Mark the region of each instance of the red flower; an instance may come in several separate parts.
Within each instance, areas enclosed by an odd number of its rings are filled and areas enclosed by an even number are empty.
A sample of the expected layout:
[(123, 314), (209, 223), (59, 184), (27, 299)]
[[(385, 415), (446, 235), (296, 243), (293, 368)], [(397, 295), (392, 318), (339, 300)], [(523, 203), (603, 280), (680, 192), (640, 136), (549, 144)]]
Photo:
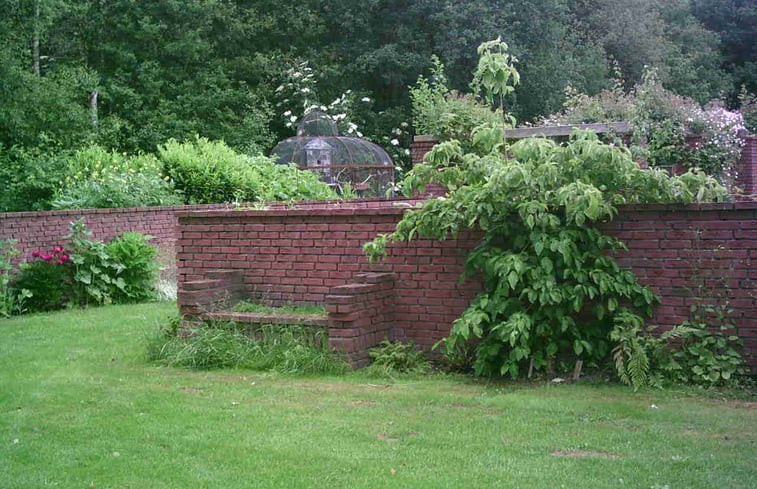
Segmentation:
[(32, 257), (34, 257), (36, 258), (41, 256), (41, 254), (39, 250), (36, 250), (32, 252)]

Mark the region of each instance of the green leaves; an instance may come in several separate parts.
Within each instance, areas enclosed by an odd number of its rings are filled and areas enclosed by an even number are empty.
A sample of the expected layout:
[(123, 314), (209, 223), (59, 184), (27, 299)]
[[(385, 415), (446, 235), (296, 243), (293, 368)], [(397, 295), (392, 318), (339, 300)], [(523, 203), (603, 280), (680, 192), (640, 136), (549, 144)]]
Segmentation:
[(503, 97), (511, 93), (520, 82), (520, 76), (512, 64), (516, 60), (507, 53), (508, 45), (499, 37), (495, 40), (482, 43), (478, 49), (479, 58), (478, 65), (475, 71), (471, 87), (476, 94), (483, 92), (485, 98), (489, 104), (494, 104), (494, 97)]

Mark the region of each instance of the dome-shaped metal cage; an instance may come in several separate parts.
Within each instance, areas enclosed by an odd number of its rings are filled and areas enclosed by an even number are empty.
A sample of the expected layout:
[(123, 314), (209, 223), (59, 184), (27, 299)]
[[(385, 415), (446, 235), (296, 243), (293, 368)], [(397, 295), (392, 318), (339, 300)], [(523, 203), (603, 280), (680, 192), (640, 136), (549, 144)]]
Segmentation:
[(298, 167), (320, 173), (323, 181), (342, 191), (347, 183), (360, 196), (384, 196), (388, 190), (394, 187), (394, 169), (392, 160), (386, 152), (379, 146), (363, 139), (343, 136), (339, 136), (335, 122), (325, 113), (314, 111), (307, 114), (298, 125), (297, 136), (282, 141), (273, 149), (271, 154), (279, 164), (295, 163)]

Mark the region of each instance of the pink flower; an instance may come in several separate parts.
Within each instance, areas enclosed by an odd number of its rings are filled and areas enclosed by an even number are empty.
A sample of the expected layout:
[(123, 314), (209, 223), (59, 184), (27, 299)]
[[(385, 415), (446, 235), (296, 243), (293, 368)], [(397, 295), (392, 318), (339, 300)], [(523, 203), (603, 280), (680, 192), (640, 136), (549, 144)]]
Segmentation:
[(36, 250), (32, 252), (32, 257), (34, 257), (36, 258), (41, 256), (41, 254), (39, 250)]
[(62, 252), (63, 251), (63, 247), (59, 246), (56, 246), (53, 251), (54, 254), (57, 254)]

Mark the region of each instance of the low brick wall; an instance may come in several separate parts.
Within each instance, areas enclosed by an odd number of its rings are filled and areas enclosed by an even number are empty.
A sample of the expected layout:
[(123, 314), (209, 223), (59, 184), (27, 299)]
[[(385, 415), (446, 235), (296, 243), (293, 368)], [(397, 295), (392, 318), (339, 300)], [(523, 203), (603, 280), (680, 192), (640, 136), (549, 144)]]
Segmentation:
[(355, 366), (363, 366), (369, 363), (368, 349), (380, 343), (383, 339), (391, 337), (395, 316), (395, 275), (391, 273), (366, 273), (356, 275), (355, 283), (332, 287), (326, 298), (326, 306), (330, 323), (329, 340), (332, 347), (347, 354)]
[(48, 251), (64, 241), (64, 236), (68, 235), (70, 222), (83, 218), (87, 226), (93, 233), (93, 239), (107, 241), (127, 231), (132, 231), (155, 236), (154, 244), (169, 249), (174, 246), (177, 235), (177, 211), (218, 209), (229, 208), (226, 204), (206, 205), (103, 209), (89, 209), (58, 211), (0, 213), (0, 240), (11, 239), (17, 240), (17, 246), (21, 253), (19, 261), (28, 260), (34, 250)]
[[(365, 332), (353, 332), (361, 339), (349, 344), (363, 350), (383, 334), (394, 340), (412, 340), (425, 348), (447, 335), (452, 323), (467, 306), (480, 286), (476, 281), (459, 282), (466, 254), (479, 242), (480, 236), (470, 232), (461, 233), (455, 240), (437, 241), (422, 239), (390, 246), (387, 258), (376, 264), (368, 264), (361, 246), (378, 234), (391, 232), (407, 208), (415, 205), (416, 201), (375, 201), (368, 203), (314, 204), (305, 209), (280, 208), (264, 211), (235, 211), (183, 212), (179, 214), (179, 238), (177, 249), (180, 294), (184, 282), (201, 280), (219, 268), (242, 270), (244, 290), (248, 297), (280, 305), (288, 303), (329, 305), (329, 297), (344, 295), (340, 286), (356, 282), (360, 273), (370, 272), (391, 273), (393, 278), (393, 313), (391, 319), (380, 319), (382, 324), (390, 323), (391, 327), (380, 326)], [(642, 282), (653, 287), (663, 300), (652, 322), (670, 327), (686, 318), (695, 293), (712, 302), (728, 301), (740, 334), (746, 343), (745, 352), (752, 365), (757, 365), (757, 273), (754, 265), (757, 258), (757, 202), (737, 202), (728, 204), (623, 206), (616, 221), (601, 226), (605, 231), (626, 241), (630, 250), (618, 255), (620, 264), (636, 273)], [(381, 301), (391, 302), (384, 289)]]
[(456, 241), (418, 240), (403, 246), (391, 246), (387, 258), (378, 263), (368, 264), (361, 246), (380, 233), (391, 232), (405, 210), (418, 202), (378, 200), (363, 202), (309, 204), (307, 209), (280, 208), (258, 211), (237, 211), (183, 212), (179, 214), (179, 240), (177, 244), (177, 262), (180, 299), (184, 283), (202, 280), (218, 269), (243, 270), (247, 297), (279, 305), (328, 305), (327, 296), (342, 296), (344, 291), (340, 286), (355, 283), (360, 273), (373, 272), (393, 273), (394, 315), (385, 337), (411, 340), (426, 348), (448, 333), (450, 325), (465, 309), (478, 288), (476, 282), (459, 283), (467, 250), (478, 244), (478, 236), (462, 232)]

